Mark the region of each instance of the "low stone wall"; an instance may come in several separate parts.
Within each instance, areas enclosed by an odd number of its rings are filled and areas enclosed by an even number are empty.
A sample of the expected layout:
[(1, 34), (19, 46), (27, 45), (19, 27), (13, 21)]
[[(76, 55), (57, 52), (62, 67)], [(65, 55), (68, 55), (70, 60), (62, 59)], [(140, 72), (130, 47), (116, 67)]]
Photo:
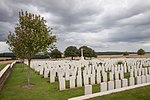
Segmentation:
[(131, 86), (121, 88), (117, 89), (110, 90), (108, 91), (100, 92), (92, 94), (82, 96), (70, 98), (67, 100), (85, 100), (96, 97), (101, 96), (107, 95), (113, 93), (115, 93), (123, 91), (132, 89), (136, 88), (150, 85), (150, 81), (149, 83), (145, 83)]
[(0, 91), (1, 91), (3, 87), (6, 80), (10, 74), (13, 68), (13, 65), (17, 62), (12, 62), (11, 64), (5, 65), (7, 66), (3, 68), (0, 72)]

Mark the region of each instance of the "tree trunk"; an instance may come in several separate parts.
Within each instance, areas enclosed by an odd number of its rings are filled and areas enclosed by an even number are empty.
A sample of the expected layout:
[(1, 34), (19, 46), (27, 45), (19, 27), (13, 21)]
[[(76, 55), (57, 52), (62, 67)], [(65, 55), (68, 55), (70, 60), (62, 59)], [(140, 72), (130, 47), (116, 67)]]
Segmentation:
[(73, 57), (72, 55), (72, 59), (73, 61)]
[(28, 86), (30, 83), (30, 67), (31, 59), (29, 57), (28, 62)]
[(24, 71), (24, 59), (21, 59), (21, 60), (22, 72)]
[(23, 64), (22, 68), (23, 66), (23, 72), (24, 70), (24, 58), (22, 64)]

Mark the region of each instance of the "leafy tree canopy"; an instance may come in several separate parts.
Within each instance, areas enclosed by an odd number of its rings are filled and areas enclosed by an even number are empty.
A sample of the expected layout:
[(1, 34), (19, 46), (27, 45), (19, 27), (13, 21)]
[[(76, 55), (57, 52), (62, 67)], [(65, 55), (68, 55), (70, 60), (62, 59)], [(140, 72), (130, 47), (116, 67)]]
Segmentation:
[(79, 50), (74, 46), (70, 46), (66, 48), (64, 52), (65, 57), (72, 57), (72, 61), (73, 59), (73, 57), (79, 56)]
[(126, 56), (130, 54), (128, 52), (124, 52), (123, 55)]
[[(92, 48), (86, 46), (82, 46), (79, 48), (80, 52), (82, 47), (83, 51), (84, 58), (85, 57), (91, 57), (89, 58), (93, 57), (96, 57), (96, 53), (95, 52)], [(81, 56), (81, 51), (80, 53)]]
[(146, 52), (142, 49), (139, 49), (137, 52), (138, 55), (144, 55), (145, 53)]
[(11, 45), (10, 46), (10, 50), (15, 53), (16, 56), (20, 58), (24, 58), (28, 59), (29, 64), (28, 71), (28, 84), (30, 80), (30, 62), (33, 56), (39, 52), (43, 52), (47, 50), (47, 48), (55, 42), (56, 42), (56, 36), (52, 34), (52, 28), (48, 27), (46, 24), (46, 20), (42, 17), (39, 15), (28, 13), (27, 11), (25, 12), (21, 11), (20, 13), (19, 11), (19, 20), (15, 27), (15, 29), (14, 33), (12, 32), (8, 35), (7, 44)]
[(52, 50), (50, 56), (53, 58), (57, 58), (55, 59), (60, 58), (61, 58), (61, 54), (62, 54), (58, 49), (54, 49), (53, 52)]

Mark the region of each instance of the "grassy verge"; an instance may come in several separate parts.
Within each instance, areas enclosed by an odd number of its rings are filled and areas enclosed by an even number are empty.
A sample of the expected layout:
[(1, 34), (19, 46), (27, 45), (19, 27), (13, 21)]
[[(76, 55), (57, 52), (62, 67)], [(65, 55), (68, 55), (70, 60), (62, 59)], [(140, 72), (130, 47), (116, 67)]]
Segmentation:
[(150, 100), (150, 95), (149, 90), (150, 92), (150, 86), (144, 86), (146, 87), (142, 87), (134, 89), (121, 92), (117, 93), (115, 93), (103, 96), (99, 97), (92, 98), (89, 100)]

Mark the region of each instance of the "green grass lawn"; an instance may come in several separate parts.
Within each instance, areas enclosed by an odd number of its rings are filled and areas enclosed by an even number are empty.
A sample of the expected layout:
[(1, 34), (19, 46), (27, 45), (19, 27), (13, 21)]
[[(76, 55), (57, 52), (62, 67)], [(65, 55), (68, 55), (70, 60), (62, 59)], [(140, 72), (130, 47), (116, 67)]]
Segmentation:
[(83, 87), (77, 88), (61, 91), (59, 91), (58, 86), (58, 82), (49, 84), (51, 83), (47, 82), (49, 81), (49, 79), (45, 79), (37, 73), (32, 70), (31, 73), (31, 83), (35, 84), (34, 85), (31, 89), (26, 89), (22, 88), (23, 85), (27, 83), (27, 67), (25, 67), (25, 71), (23, 72), (20, 64), (16, 64), (13, 71), (8, 79), (5, 84), (3, 89), (0, 93), (0, 100), (67, 100), (69, 98), (82, 95), (84, 94), (84, 89)]
[(89, 100), (150, 100), (150, 86), (144, 86), (146, 87), (142, 87), (130, 90), (119, 92), (120, 93), (115, 93), (99, 97), (92, 98)]
[[(0, 93), (0, 100), (66, 100), (69, 98), (84, 95), (84, 87), (77, 88), (65, 90), (63, 91), (59, 91), (58, 86), (58, 82), (53, 83), (49, 83), (49, 79), (45, 79), (36, 72), (33, 70), (31, 70), (31, 83), (35, 84), (34, 85), (31, 89), (26, 89), (22, 88), (23, 85), (27, 83), (27, 67), (25, 67), (25, 71), (23, 72), (22, 73), (22, 68), (20, 64), (16, 64), (14, 67), (13, 71), (10, 76), (7, 80), (2, 91)], [(150, 92), (150, 86), (148, 86), (146, 87), (140, 88), (123, 92), (109, 95), (100, 97), (93, 98), (92, 100), (100, 100), (98, 99), (107, 100), (113, 100), (117, 99), (122, 100), (136, 100), (138, 97), (138, 100), (150, 100), (150, 95), (149, 90)], [(94, 85), (93, 86), (93, 93), (99, 92), (100, 88), (100, 85), (98, 84)], [(69, 84), (67, 81), (67, 88)], [(146, 96), (148, 97), (145, 97)]]

